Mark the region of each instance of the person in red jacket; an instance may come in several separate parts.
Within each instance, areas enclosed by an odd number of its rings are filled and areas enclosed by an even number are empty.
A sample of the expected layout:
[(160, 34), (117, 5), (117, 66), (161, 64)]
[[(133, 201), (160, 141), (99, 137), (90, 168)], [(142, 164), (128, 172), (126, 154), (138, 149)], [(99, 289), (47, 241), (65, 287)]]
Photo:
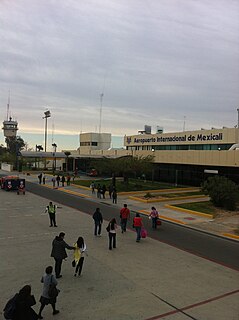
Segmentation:
[(143, 225), (142, 220), (142, 218), (141, 218), (139, 213), (136, 213), (136, 215), (133, 220), (133, 225), (136, 230), (137, 235), (136, 242), (140, 242), (141, 236), (141, 229)]
[(124, 204), (124, 206), (120, 211), (121, 227), (121, 231), (122, 233), (126, 232), (127, 222), (130, 217), (130, 211), (127, 207), (127, 204)]

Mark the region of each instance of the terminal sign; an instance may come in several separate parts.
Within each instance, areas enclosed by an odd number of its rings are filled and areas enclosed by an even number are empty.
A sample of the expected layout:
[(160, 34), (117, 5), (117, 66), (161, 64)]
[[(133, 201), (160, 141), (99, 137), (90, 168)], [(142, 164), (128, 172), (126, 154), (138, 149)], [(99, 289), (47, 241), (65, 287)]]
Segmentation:
[[(189, 134), (191, 135), (185, 135), (179, 136), (173, 135), (175, 136), (165, 137), (161, 136), (161, 137), (140, 138), (138, 138), (134, 137), (133, 142), (134, 143), (139, 143), (143, 144), (147, 143), (156, 143), (175, 142), (196, 142), (201, 141), (199, 142), (210, 141), (216, 141), (223, 140), (223, 135), (222, 133), (214, 134), (204, 134), (200, 133), (196, 135)], [(127, 137), (127, 142), (129, 145), (132, 141), (131, 137)]]

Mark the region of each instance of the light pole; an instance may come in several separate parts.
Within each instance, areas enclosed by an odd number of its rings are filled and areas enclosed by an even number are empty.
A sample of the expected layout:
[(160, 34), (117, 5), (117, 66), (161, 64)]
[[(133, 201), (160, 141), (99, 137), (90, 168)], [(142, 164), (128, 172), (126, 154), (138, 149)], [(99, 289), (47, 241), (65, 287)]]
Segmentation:
[[(50, 116), (51, 118), (51, 114), (49, 110), (48, 110), (44, 112), (45, 117), (44, 115), (43, 119), (45, 119), (45, 143), (44, 150), (46, 154), (46, 152), (47, 146), (47, 120)], [(46, 163), (46, 158), (45, 159), (45, 168), (46, 170), (46, 165), (47, 161)], [(46, 155), (45, 153), (45, 157)]]
[(45, 119), (45, 144), (44, 148), (45, 147), (44, 151), (46, 152), (47, 146), (47, 120), (50, 116), (51, 118), (51, 114), (49, 110), (45, 111), (44, 114), (45, 116), (42, 118)]
[(55, 173), (56, 167), (56, 151), (57, 147), (56, 143), (53, 143), (52, 145), (54, 149), (54, 153), (53, 154), (54, 158), (53, 167), (53, 173)]

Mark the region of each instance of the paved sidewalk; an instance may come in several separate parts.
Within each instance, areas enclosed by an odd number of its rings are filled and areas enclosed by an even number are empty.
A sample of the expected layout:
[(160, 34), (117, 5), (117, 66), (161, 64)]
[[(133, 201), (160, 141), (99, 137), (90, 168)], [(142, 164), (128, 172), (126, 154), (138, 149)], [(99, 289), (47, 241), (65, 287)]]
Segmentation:
[(37, 303), (35, 310), (39, 309), (39, 299), (42, 289), (40, 279), (47, 265), (53, 265), (53, 260), (50, 256), (52, 239), (62, 230), (66, 233), (65, 241), (72, 245), (79, 236), (83, 236), (88, 247), (88, 255), (85, 259), (81, 278), (73, 277), (74, 271), (71, 266), (72, 252), (68, 251), (69, 258), (63, 263), (62, 270), (63, 277), (59, 281), (60, 294), (57, 303), (57, 308), (61, 311), (59, 315), (53, 316), (50, 306), (46, 307), (43, 313), (44, 319), (49, 320), (155, 320), (159, 319), (172, 320), (186, 320), (190, 319), (199, 320), (238, 320), (239, 304), (238, 271), (234, 270), (150, 238), (146, 238), (139, 243), (135, 242), (135, 232), (117, 233), (117, 248), (111, 251), (108, 250), (108, 239), (104, 222), (102, 237), (94, 237), (92, 217), (78, 210), (64, 206), (57, 210), (59, 228), (49, 228), (49, 219), (44, 210), (48, 200), (27, 192), (25, 196), (0, 190), (0, 250), (1, 254), (0, 267), (0, 316), (2, 320), (2, 309), (8, 299), (25, 284), (31, 284)]
[[(239, 241), (239, 235), (236, 235), (233, 231), (239, 224), (239, 217), (237, 216), (222, 220), (214, 219), (208, 215), (190, 213), (189, 211), (181, 209), (180, 211), (167, 207), (167, 204), (173, 205), (177, 203), (190, 202), (190, 200), (175, 200), (166, 202), (152, 203), (144, 203), (133, 200), (129, 198), (129, 195), (119, 193), (118, 196), (117, 206), (122, 207), (124, 203), (127, 203), (130, 210), (135, 212), (139, 212), (142, 214), (149, 215), (151, 207), (155, 206), (159, 212), (162, 219), (163, 220), (201, 230), (206, 232), (211, 233), (237, 241)], [(71, 193), (78, 196), (88, 198), (96, 202), (108, 203), (112, 203), (112, 200), (108, 198), (108, 193), (106, 193), (106, 199), (97, 199), (96, 193), (92, 195), (90, 188), (81, 187), (71, 183), (71, 186), (60, 187), (59, 190), (63, 192)], [(32, 174), (28, 177), (25, 173), (20, 175), (31, 182), (39, 183), (38, 182), (37, 174)], [(41, 186), (52, 188), (51, 175), (46, 175), (46, 184)], [(193, 199), (193, 201), (202, 201), (209, 198), (202, 199), (201, 197), (197, 199)], [(92, 180), (89, 177), (89, 186)]]

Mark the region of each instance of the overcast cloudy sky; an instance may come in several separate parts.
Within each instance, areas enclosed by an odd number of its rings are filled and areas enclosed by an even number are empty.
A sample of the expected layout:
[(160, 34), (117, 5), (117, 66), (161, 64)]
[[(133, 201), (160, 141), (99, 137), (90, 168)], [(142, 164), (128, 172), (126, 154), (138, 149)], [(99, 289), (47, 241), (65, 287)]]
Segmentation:
[[(157, 124), (163, 127), (165, 132), (182, 131), (185, 116), (186, 130), (224, 126), (233, 127), (237, 122), (237, 110), (239, 102), (239, 1), (232, 0), (45, 0), (0, 0), (0, 115), (1, 123), (6, 117), (6, 107), (9, 89), (11, 93), (11, 114), (19, 123), (19, 135), (29, 134), (42, 134), (43, 142), (44, 121), (41, 117), (48, 106), (52, 114), (48, 129), (54, 133), (56, 139), (59, 134), (76, 136), (79, 132), (98, 131), (100, 122), (100, 94), (104, 93), (102, 104), (102, 132), (110, 132), (114, 135), (135, 134), (147, 124), (152, 126), (154, 132)], [(58, 142), (63, 148), (64, 137)], [(28, 143), (34, 143), (29, 135)]]

